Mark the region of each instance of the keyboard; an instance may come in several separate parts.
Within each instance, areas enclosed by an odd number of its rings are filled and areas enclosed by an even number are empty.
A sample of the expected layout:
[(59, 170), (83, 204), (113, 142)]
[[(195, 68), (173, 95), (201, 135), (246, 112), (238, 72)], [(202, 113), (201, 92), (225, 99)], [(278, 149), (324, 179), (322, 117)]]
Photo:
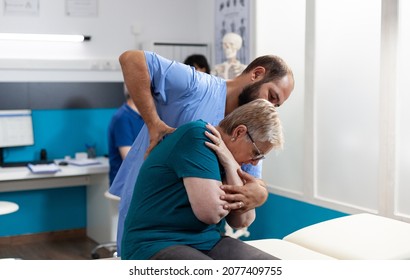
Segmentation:
[(8, 167), (25, 167), (29, 164), (47, 164), (54, 163), (54, 161), (50, 160), (40, 160), (36, 161), (32, 161), (16, 162), (3, 162), (1, 165), (1, 167), (5, 168)]

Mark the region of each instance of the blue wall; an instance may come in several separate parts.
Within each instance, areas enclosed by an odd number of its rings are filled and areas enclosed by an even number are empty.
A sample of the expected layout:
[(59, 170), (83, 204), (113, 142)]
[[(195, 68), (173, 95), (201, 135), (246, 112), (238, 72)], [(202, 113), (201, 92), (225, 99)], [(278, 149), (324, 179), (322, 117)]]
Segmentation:
[[(108, 153), (107, 134), (108, 125), (117, 108), (111, 109), (81, 109), (59, 110), (33, 110), (33, 121), (35, 141), (35, 145), (27, 147), (7, 148), (4, 152), (5, 161), (28, 161), (40, 158), (40, 149), (47, 149), (48, 159), (54, 159), (63, 158), (67, 155), (73, 157), (76, 152), (86, 151), (86, 144), (95, 144), (97, 156), (103, 156)], [(0, 216), (0, 236), (7, 236), (82, 228), (86, 227), (86, 190), (84, 186), (41, 190), (0, 193), (0, 200), (16, 202), (20, 207), (19, 211), (11, 214)]]
[(249, 227), (250, 237), (241, 239), (248, 240), (270, 238), (281, 238), (303, 227), (327, 220), (339, 217), (346, 216), (347, 214), (314, 205), (288, 198), (272, 194), (270, 194), (265, 204), (256, 209), (256, 219), (253, 224)]
[(45, 232), (84, 228), (86, 227), (86, 191), (85, 187), (73, 187), (69, 188), (59, 188), (47, 190), (21, 191), (16, 192), (0, 193), (0, 200), (11, 201), (19, 204), (19, 211), (5, 215), (0, 215), (0, 236), (9, 236)]
[(22, 161), (40, 159), (40, 150), (44, 148), (47, 152), (48, 158), (53, 159), (63, 158), (67, 155), (73, 157), (76, 152), (86, 152), (86, 144), (92, 145), (96, 145), (96, 151), (98, 156), (102, 156), (108, 154), (107, 133), (107, 129), (112, 116), (117, 109), (71, 109), (69, 110), (33, 110), (33, 115), (34, 137), (35, 143), (33, 146), (10, 148), (5, 149), (4, 154), (4, 161)]

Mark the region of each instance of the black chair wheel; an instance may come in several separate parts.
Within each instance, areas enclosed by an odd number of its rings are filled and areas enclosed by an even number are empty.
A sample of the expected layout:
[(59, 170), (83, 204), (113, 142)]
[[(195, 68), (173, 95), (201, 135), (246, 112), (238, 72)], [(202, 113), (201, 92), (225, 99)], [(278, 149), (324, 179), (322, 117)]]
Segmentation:
[(99, 259), (100, 257), (98, 253), (92, 253), (91, 255), (92, 259)]

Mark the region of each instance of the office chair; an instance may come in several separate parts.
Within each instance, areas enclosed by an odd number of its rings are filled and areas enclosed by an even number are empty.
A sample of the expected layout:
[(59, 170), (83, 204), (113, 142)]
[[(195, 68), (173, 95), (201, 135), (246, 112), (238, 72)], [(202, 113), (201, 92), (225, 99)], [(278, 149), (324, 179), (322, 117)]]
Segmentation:
[[(98, 251), (103, 248), (107, 249), (112, 255), (112, 257), (117, 257), (117, 245), (116, 241), (108, 241), (110, 242), (103, 243), (98, 245), (92, 249), (91, 254), (91, 258), (94, 259), (99, 259), (100, 257)], [(105, 197), (109, 200), (113, 202), (117, 202), (120, 201), (120, 197), (114, 195), (108, 192), (108, 189), (104, 194)]]
[(117, 257), (117, 250), (116, 252), (117, 247), (117, 243), (113, 241), (114, 242), (109, 242), (100, 244), (93, 248), (93, 249), (91, 252), (91, 258), (94, 259), (99, 259), (100, 257), (99, 253), (98, 252), (99, 249), (104, 248), (108, 250), (112, 255), (112, 257)]

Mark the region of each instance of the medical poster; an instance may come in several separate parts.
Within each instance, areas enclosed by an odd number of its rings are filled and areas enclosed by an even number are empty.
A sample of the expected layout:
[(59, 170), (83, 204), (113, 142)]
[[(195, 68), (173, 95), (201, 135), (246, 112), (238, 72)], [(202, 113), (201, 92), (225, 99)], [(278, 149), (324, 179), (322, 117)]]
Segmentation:
[(250, 0), (216, 0), (215, 25), (215, 63), (217, 64), (222, 63), (225, 59), (222, 47), (222, 39), (225, 34), (231, 32), (239, 34), (242, 38), (242, 47), (238, 52), (237, 59), (243, 64), (249, 64), (250, 48), (250, 33), (249, 35), (250, 27)]
[(97, 17), (98, 15), (98, 0), (66, 0), (66, 15), (70, 17)]
[(39, 15), (39, 0), (4, 0), (4, 15), (24, 15), (22, 16), (31, 15)]

